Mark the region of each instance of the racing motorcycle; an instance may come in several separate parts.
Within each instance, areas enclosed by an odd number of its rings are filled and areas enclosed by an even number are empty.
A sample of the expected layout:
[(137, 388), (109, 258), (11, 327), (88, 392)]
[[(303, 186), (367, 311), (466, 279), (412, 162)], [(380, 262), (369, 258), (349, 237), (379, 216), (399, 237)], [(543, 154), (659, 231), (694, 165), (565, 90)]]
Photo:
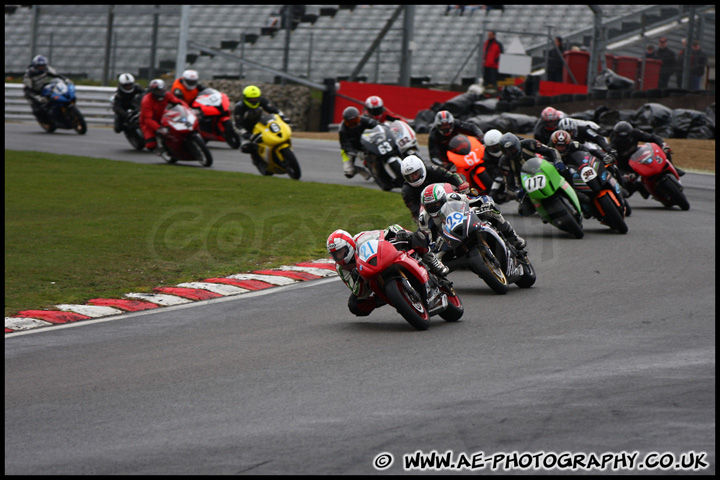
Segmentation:
[(164, 111), (161, 121), (161, 126), (167, 129), (167, 133), (160, 140), (164, 150), (161, 156), (167, 163), (174, 164), (178, 161), (198, 161), (202, 166), (207, 167), (211, 166), (213, 162), (212, 156), (199, 132), (199, 120), (192, 110), (180, 104), (176, 104)]
[(685, 211), (690, 209), (689, 201), (683, 192), (683, 187), (676, 169), (668, 160), (665, 153), (660, 146), (654, 143), (645, 143), (636, 150), (629, 160), (629, 165), (637, 175), (641, 177), (642, 184), (648, 194), (667, 208), (672, 208), (675, 204)]
[(478, 139), (472, 136), (468, 137), (464, 135), (457, 135), (450, 140), (448, 145), (447, 158), (455, 167), (457, 173), (463, 175), (471, 187), (475, 188), (481, 195), (489, 195), (493, 184), (493, 178), (488, 170), (487, 166), (484, 159), (485, 147)]
[[(482, 220), (467, 202), (450, 198), (439, 210), (443, 222), (440, 234), (444, 244), (440, 248), (445, 252), (442, 256), (442, 262), (452, 271), (458, 268), (468, 268), (477, 275), (494, 291), (499, 294), (505, 294), (509, 289), (509, 285), (514, 283), (521, 288), (530, 288), (536, 282), (536, 273), (525, 250), (518, 250), (488, 221)], [(475, 198), (467, 197), (471, 204)]]
[(401, 170), (402, 153), (399, 148), (397, 139), (391, 127), (385, 124), (379, 124), (371, 129), (366, 129), (361, 136), (361, 154), (364, 167), (370, 174), (382, 190), (386, 191), (402, 187), (404, 181)]
[(360, 276), (367, 281), (375, 294), (384, 301), (394, 307), (403, 318), (417, 330), (425, 330), (430, 326), (430, 316), (438, 315), (448, 322), (455, 322), (463, 316), (464, 308), (450, 282), (429, 272), (418, 259), (413, 250), (407, 251), (398, 250), (390, 240), (384, 238), (384, 230), (364, 232), (357, 240), (356, 259)]
[(231, 117), (231, 110), (229, 98), (226, 94), (211, 88), (206, 88), (198, 94), (191, 107), (199, 111), (200, 123), (200, 133), (202, 138), (206, 141), (218, 141), (225, 142), (233, 149), (239, 149), (241, 142), (240, 138), (235, 129)]
[[(136, 105), (134, 109), (128, 109), (123, 127), (123, 134), (133, 148), (139, 151), (143, 150), (145, 147), (145, 141), (144, 136), (139, 124), (140, 110), (139, 105)], [(110, 104), (112, 105), (115, 99), (114, 95), (110, 97)], [(138, 101), (133, 103), (139, 103), (140, 97)]]
[(291, 145), (291, 127), (277, 114), (270, 114), (263, 112), (253, 129), (250, 141), (258, 145), (258, 154), (263, 160), (255, 166), (262, 175), (283, 174), (287, 173), (289, 177), (296, 180), (300, 178), (301, 174), (300, 166)]
[(401, 158), (404, 158), (409, 155), (415, 155), (421, 158), (419, 150), (419, 146), (415, 132), (409, 124), (401, 120), (395, 120), (386, 123), (391, 129), (395, 137), (398, 148), (401, 153)]
[(548, 223), (563, 231), (571, 234), (579, 239), (584, 236), (582, 221), (581, 208), (576, 193), (572, 187), (555, 168), (552, 164), (543, 158), (537, 156), (527, 160), (522, 166), (520, 175), (523, 189), (532, 201), (534, 206), (544, 223)]
[(57, 128), (74, 130), (81, 135), (87, 133), (87, 127), (86, 122), (82, 114), (76, 106), (76, 96), (75, 85), (69, 80), (66, 81), (60, 78), (55, 78), (41, 88), (41, 95), (49, 99), (46, 109), (45, 118), (36, 118), (41, 127), (48, 133), (55, 131)]
[(604, 162), (587, 152), (577, 151), (569, 155), (577, 167), (573, 167), (573, 184), (576, 192), (586, 195), (591, 203), (580, 203), (585, 218), (593, 217), (612, 229), (624, 234), (628, 232), (628, 227), (624, 219), (626, 215), (626, 203), (619, 183), (609, 170), (605, 167)]

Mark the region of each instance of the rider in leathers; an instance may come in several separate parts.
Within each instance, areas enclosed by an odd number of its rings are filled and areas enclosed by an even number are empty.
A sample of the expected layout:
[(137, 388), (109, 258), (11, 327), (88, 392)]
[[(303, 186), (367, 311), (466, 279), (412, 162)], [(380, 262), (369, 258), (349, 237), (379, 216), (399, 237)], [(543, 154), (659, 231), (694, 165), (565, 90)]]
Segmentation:
[(483, 131), (476, 125), (472, 123), (459, 120), (454, 118), (446, 110), (444, 112), (449, 115), (452, 128), (444, 131), (438, 124), (437, 118), (443, 111), (436, 116), (436, 120), (430, 130), (428, 138), (428, 149), (431, 162), (446, 169), (450, 169), (454, 167), (452, 163), (448, 161), (447, 154), (449, 147), (449, 143), (452, 138), (459, 134), (476, 137), (482, 142), (483, 140)]
[(145, 90), (138, 84), (134, 82), (134, 77), (128, 74), (120, 74), (121, 80), (125, 76), (129, 76), (130, 82), (126, 84), (119, 84), (114, 96), (112, 108), (115, 114), (114, 125), (114, 131), (118, 133), (122, 132), (125, 126), (129, 112), (140, 109), (140, 104)]
[(66, 77), (56, 72), (56, 70), (49, 65), (47, 59), (41, 55), (36, 55), (24, 73), (23, 82), (23, 92), (25, 97), (29, 102), (31, 106), (33, 114), (38, 120), (44, 123), (48, 122), (47, 115), (47, 107), (49, 103), (49, 98), (41, 94), (43, 86), (50, 81), (51, 78), (59, 78), (68, 81)]

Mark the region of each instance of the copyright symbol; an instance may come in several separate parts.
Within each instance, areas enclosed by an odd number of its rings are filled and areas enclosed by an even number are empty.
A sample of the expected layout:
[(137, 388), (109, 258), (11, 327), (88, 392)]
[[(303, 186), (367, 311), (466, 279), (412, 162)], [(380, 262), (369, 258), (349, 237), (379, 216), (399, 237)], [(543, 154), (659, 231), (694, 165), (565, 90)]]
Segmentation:
[(376, 456), (373, 462), (374, 467), (378, 470), (384, 470), (388, 468), (392, 465), (394, 459), (391, 453), (384, 452), (386, 453), (381, 453)]

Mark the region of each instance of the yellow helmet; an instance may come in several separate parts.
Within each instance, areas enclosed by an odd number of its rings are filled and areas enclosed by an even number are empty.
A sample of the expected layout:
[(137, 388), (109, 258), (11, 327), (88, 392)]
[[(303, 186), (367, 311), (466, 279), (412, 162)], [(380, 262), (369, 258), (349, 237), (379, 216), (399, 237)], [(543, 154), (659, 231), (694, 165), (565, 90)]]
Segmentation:
[(243, 93), (243, 100), (246, 105), (250, 108), (256, 108), (259, 106), (261, 94), (261, 90), (257, 86), (251, 85), (244, 88)]

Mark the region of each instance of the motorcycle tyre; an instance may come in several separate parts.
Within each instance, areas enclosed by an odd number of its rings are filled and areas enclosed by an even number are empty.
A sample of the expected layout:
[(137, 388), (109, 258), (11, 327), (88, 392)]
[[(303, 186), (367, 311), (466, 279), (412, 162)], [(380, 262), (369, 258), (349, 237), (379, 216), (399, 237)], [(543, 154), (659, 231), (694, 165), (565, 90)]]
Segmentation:
[(225, 128), (225, 140), (228, 145), (233, 149), (238, 149), (241, 145), (241, 141), (240, 137), (236, 132), (230, 120), (226, 121), (224, 126)]
[(378, 160), (373, 165), (373, 175), (379, 187), (384, 191), (391, 191), (395, 186), (395, 182), (389, 175), (385, 169)]
[(523, 276), (517, 281), (514, 283), (520, 288), (529, 288), (533, 286), (536, 281), (536, 273), (534, 268), (525, 255), (524, 260), (527, 264), (523, 264)]
[(45, 132), (50, 133), (54, 132), (57, 128), (55, 124), (51, 122), (52, 123), (44, 123), (38, 122)]
[(445, 292), (447, 295), (448, 307), (438, 315), (447, 322), (456, 322), (463, 316), (464, 312), (464, 308), (460, 299), (454, 292)]
[(664, 205), (668, 208), (672, 208), (673, 205), (677, 205), (684, 211), (689, 210), (690, 206), (685, 194), (681, 191), (676, 182), (668, 176), (661, 180), (661, 187), (663, 192), (670, 201)]
[[(498, 260), (490, 252), (479, 248), (471, 250), (468, 254), (468, 262), (471, 270), (477, 275), (494, 291), (499, 294), (504, 294), (508, 292), (509, 288), (509, 284), (507, 279)], [(496, 263), (491, 267), (488, 263)], [(489, 254), (493, 258), (488, 258)]]
[(85, 120), (83, 116), (79, 110), (73, 105), (67, 108), (66, 113), (67, 117), (77, 134), (84, 135), (87, 131), (87, 125)]
[[(561, 216), (553, 218), (551, 222), (552, 224), (561, 230), (571, 234), (576, 238), (579, 239), (583, 238), (584, 232), (581, 224), (575, 219), (575, 209), (565, 197), (553, 197), (548, 200), (548, 205), (544, 210), (549, 211), (548, 206), (553, 206), (552, 211), (564, 211)], [(560, 202), (561, 206), (552, 205)]]
[[(408, 292), (407, 284), (400, 278), (396, 278), (386, 285), (385, 292), (391, 303), (402, 317), (412, 326), (416, 329), (421, 331), (427, 329), (430, 324), (430, 318), (428, 310), (419, 292), (411, 290), (412, 293)], [(415, 305), (422, 306), (422, 311), (419, 311)], [(412, 295), (415, 299), (408, 296)]]
[(142, 151), (145, 147), (145, 141), (144, 137), (138, 135), (135, 129), (129, 127), (123, 132), (127, 140), (134, 149), (138, 151)]
[(295, 155), (291, 148), (289, 147), (282, 150), (283, 160), (283, 164), (286, 171), (290, 178), (297, 180), (299, 180), (301, 176), (301, 170), (299, 164)]
[(597, 199), (602, 209), (605, 213), (605, 217), (603, 221), (606, 225), (622, 234), (626, 234), (628, 231), (628, 227), (617, 207), (610, 197), (605, 195)]
[(212, 156), (203, 139), (198, 135), (193, 134), (188, 141), (188, 148), (192, 150), (193, 155), (198, 162), (204, 167), (210, 167), (213, 162)]

